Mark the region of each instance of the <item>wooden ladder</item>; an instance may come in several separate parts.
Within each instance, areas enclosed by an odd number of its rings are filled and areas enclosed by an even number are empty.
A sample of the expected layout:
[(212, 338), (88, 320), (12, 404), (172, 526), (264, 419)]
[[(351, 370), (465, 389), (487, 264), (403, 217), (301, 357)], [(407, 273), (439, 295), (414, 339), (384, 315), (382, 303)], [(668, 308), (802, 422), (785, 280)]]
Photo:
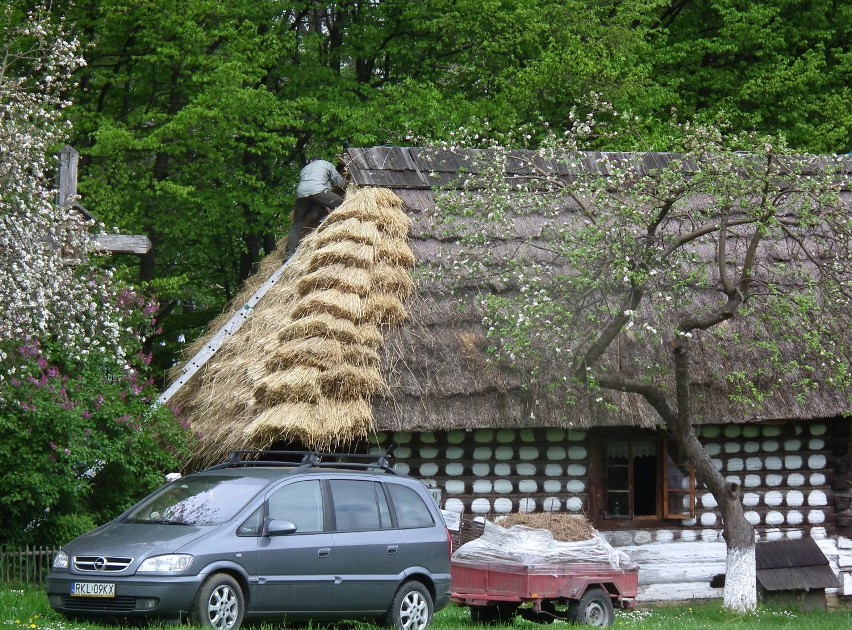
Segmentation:
[(184, 364), (182, 373), (155, 401), (154, 405), (164, 405), (191, 379), (222, 346), (225, 341), (238, 331), (241, 326), (252, 313), (260, 300), (277, 282), (292, 259), (290, 256), (249, 299), (237, 313), (226, 323), (220, 329), (207, 343), (203, 348)]

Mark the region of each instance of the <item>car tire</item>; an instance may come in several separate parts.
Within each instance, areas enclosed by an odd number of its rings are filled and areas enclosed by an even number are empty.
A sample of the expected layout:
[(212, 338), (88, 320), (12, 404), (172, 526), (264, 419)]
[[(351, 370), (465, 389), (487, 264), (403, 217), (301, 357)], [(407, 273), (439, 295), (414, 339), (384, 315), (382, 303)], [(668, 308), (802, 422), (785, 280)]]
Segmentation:
[(598, 588), (588, 589), (576, 605), (569, 608), (569, 621), (578, 625), (583, 625), (593, 627), (610, 627), (614, 619), (614, 611), (610, 595), (602, 589)]
[(222, 573), (216, 573), (207, 578), (199, 589), (192, 607), (190, 618), (193, 625), (216, 630), (238, 630), (242, 623), (244, 612), (244, 597), (241, 588), (236, 580), (229, 575)]
[(433, 603), (431, 595), (425, 586), (419, 582), (413, 580), (404, 583), (400, 586), (395, 595), (386, 617), (386, 625), (395, 630), (424, 630), (431, 624), (433, 613)]

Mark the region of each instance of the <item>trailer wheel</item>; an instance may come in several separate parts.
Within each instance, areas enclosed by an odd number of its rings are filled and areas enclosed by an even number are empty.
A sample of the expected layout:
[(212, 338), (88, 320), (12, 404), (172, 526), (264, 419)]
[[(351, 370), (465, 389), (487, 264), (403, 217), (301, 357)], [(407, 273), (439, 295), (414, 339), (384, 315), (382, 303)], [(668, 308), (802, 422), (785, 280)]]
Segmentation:
[(509, 623), (514, 619), (518, 606), (510, 603), (502, 603), (497, 605), (477, 606), (470, 606), (471, 621), (474, 623), (493, 625), (501, 623)]
[(602, 589), (594, 588), (587, 591), (575, 606), (571, 606), (569, 610), (570, 621), (576, 624), (594, 627), (610, 627), (614, 619), (614, 612), (610, 595)]

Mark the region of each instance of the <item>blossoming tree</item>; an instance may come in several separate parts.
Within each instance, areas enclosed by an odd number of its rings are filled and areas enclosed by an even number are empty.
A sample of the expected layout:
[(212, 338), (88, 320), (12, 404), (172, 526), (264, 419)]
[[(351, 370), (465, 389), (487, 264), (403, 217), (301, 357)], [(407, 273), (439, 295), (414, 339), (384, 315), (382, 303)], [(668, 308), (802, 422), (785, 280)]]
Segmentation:
[(66, 36), (63, 24), (50, 21), (44, 7), (17, 11), (30, 3), (12, 3), (0, 12), (0, 192), (0, 432), (3, 436), (0, 450), (7, 468), (0, 482), (0, 537), (9, 542), (63, 543), (66, 539), (112, 516), (162, 480), (162, 470), (174, 467), (191, 440), (169, 410), (149, 408), (156, 393), (145, 372), (149, 357), (141, 353), (141, 342), (157, 306), (119, 283), (109, 267), (64, 265), (61, 250), (82, 247), (82, 216), (69, 204), (57, 206), (50, 156), (69, 130), (61, 115), (68, 104), (63, 97), (80, 62), (76, 41)]
[[(531, 392), (561, 390), (567, 404), (588, 404), (590, 414), (616, 412), (618, 399), (626, 392), (644, 401), (660, 428), (671, 435), (719, 506), (727, 549), (725, 607), (741, 611), (756, 607), (755, 531), (745, 516), (737, 483), (724, 477), (700, 443), (693, 425), (714, 419), (705, 406), (708, 386), (723, 400), (725, 418), (741, 421), (757, 417), (779, 397), (807, 413), (808, 399), (826, 394), (850, 401), (852, 265), (852, 214), (849, 205), (848, 159), (789, 153), (780, 142), (749, 136), (727, 137), (717, 128), (674, 124), (677, 154), (582, 152), (591, 140), (600, 143), (605, 132), (598, 112), (577, 120), (566, 134), (544, 131), (546, 138), (535, 151), (513, 151), (503, 142), (463, 141), (442, 146), (472, 164), (463, 182), (437, 194), (439, 229), (461, 240), (467, 252), (452, 263), (466, 262), (466, 284), (478, 277), (483, 286), (505, 288), (482, 292), (483, 321), (491, 341), (495, 360), (527, 377)], [(603, 116), (629, 130), (636, 121), (603, 108)]]

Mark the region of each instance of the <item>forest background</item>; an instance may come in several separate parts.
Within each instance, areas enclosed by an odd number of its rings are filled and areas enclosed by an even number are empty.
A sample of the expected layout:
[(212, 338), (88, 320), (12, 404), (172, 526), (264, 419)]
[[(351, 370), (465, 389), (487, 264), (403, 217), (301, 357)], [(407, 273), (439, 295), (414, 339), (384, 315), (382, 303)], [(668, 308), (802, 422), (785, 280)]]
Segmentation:
[(444, 140), (459, 127), (493, 133), (531, 125), (534, 145), (536, 130), (569, 128), (568, 112), (591, 93), (647, 120), (645, 134), (656, 146), (599, 148), (667, 150), (665, 134), (654, 135), (675, 109), (681, 119), (728, 120), (734, 130), (755, 130), (783, 134), (791, 146), (813, 152), (844, 153), (852, 150), (852, 56), (849, 49), (852, 5), (832, 0), (776, 0), (761, 3), (733, 0), (386, 0), (336, 2), (268, 0), (263, 2), (79, 0), (53, 3), (80, 42), (86, 65), (77, 71), (78, 87), (69, 95), (74, 132), (68, 142), (82, 153), (80, 191), (85, 206), (101, 221), (127, 234), (146, 234), (154, 245), (147, 255), (122, 261), (124, 275), (159, 301), (159, 333), (148, 339), (159, 388), (166, 384), (165, 370), (177, 361), (182, 343), (196, 338), (288, 228), (298, 172), (310, 156), (335, 160), (345, 146), (400, 145)]
[[(463, 127), (467, 136), (516, 133), (532, 148), (546, 136), (571, 128), (570, 111), (582, 113), (586, 102), (606, 101), (637, 116), (608, 122), (641, 125), (643, 145), (601, 137), (593, 149), (665, 151), (676, 145), (669, 119), (725, 124), (730, 132), (755, 131), (781, 135), (796, 150), (843, 155), (852, 149), (852, 54), (852, 4), (826, 0), (583, 0), (383, 0), (339, 2), (297, 1), (52, 0), (37, 7), (32, 0), (10, 0), (0, 11), (0, 30), (7, 35), (36, 9), (32, 28), (20, 41), (0, 40), (0, 147), (7, 159), (0, 166), (2, 284), (0, 332), (0, 454), (20, 463), (0, 484), (0, 534), (5, 541), (61, 542), (111, 517), (161, 481), (161, 472), (179, 466), (194, 445), (188, 424), (149, 407), (186, 345), (200, 335), (289, 228), (298, 173), (310, 156), (336, 160), (346, 146), (439, 144)], [(110, 230), (149, 237), (153, 248), (144, 256), (91, 257), (89, 267), (70, 272), (32, 254), (47, 244), (34, 218), (53, 211), (47, 189), (31, 193), (19, 184), (48, 178), (40, 154), (56, 153), (66, 142), (80, 151), (80, 203)], [(56, 278), (69, 283), (74, 275), (87, 299), (52, 299), (56, 312), (22, 333), (5, 313), (25, 317), (44, 306)], [(99, 354), (92, 334), (80, 333), (73, 352), (62, 338), (88, 317), (103, 322)], [(39, 51), (53, 50), (45, 59), (67, 59), (68, 77), (50, 74), (59, 66), (39, 60)], [(69, 126), (57, 127), (60, 112)]]

